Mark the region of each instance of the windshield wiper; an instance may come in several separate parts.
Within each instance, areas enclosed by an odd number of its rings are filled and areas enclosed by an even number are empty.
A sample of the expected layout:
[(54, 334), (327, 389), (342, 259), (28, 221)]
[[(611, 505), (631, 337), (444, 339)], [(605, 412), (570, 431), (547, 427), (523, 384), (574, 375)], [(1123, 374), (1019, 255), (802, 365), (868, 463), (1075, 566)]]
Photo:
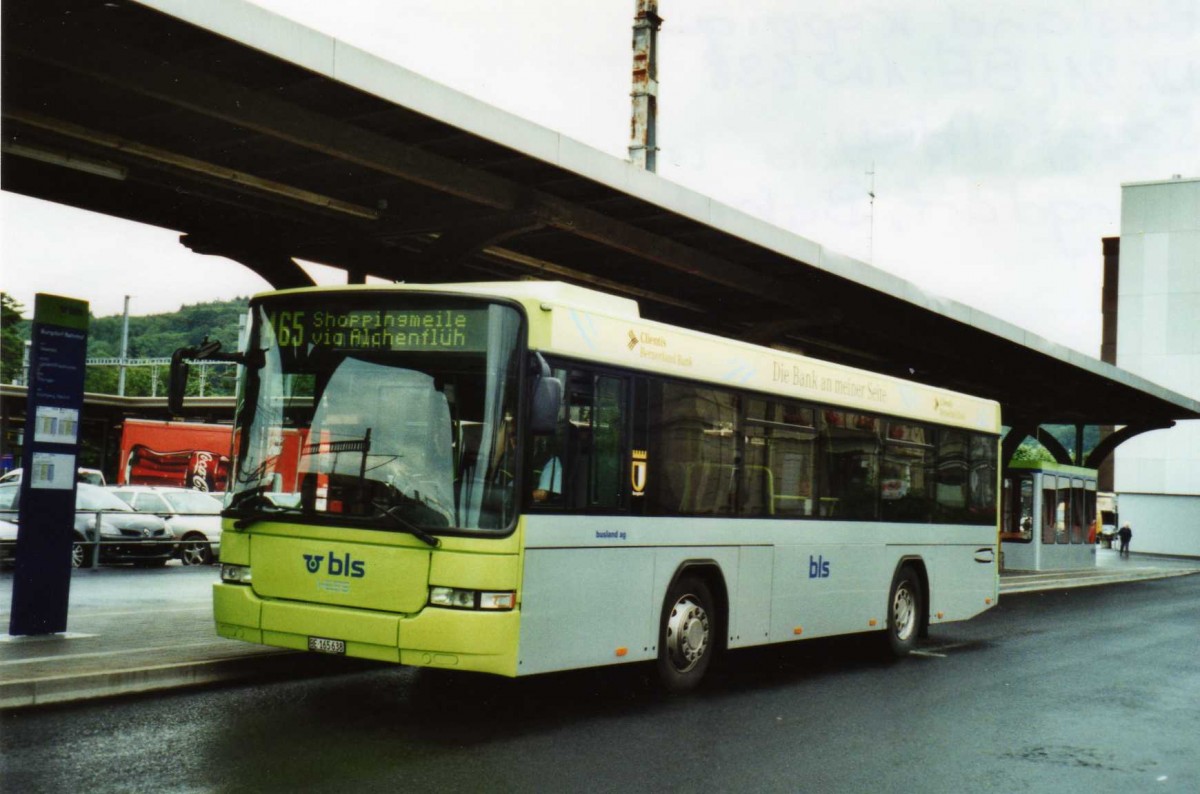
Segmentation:
[(266, 489), (261, 487), (250, 491), (237, 494), (227, 512), (238, 517), (234, 524), (234, 529), (244, 529), (261, 520), (269, 520), (276, 515), (303, 512), (301, 507), (285, 507), (277, 505), (269, 500), (265, 495)]
[(397, 511), (404, 509), (405, 504), (397, 504), (386, 508), (378, 503), (374, 503), (380, 512), (375, 517), (388, 517), (398, 524), (403, 530), (430, 546), (436, 548), (440, 546), (440, 540), (436, 537), (401, 516)]

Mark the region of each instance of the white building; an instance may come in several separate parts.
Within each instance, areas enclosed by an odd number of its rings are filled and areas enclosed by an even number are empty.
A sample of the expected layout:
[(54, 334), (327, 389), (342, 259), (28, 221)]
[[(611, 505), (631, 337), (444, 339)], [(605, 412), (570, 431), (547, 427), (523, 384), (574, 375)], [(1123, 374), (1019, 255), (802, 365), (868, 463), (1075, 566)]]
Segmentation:
[[(1122, 200), (1117, 319), (1117, 366), (1189, 397), (1200, 398), (1200, 179), (1177, 178), (1167, 181), (1122, 184)], [(1121, 523), (1128, 521), (1135, 534), (1130, 548), (1139, 552), (1200, 556), (1200, 421), (1179, 422), (1174, 428), (1146, 433), (1117, 447), (1114, 477)]]

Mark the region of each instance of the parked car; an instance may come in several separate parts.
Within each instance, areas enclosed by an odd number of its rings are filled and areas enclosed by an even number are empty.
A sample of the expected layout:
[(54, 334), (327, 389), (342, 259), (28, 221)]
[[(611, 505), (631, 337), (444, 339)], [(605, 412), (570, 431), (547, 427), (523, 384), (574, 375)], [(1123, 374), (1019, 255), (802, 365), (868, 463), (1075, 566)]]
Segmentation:
[(110, 489), (112, 493), (138, 511), (156, 514), (166, 521), (180, 542), (178, 556), (184, 565), (205, 565), (213, 563), (219, 559), (221, 536), (221, 502), (208, 493), (180, 487), (127, 485)]
[(15, 557), (18, 527), (17, 520), (18, 514), (14, 503), (19, 487), (4, 487), (0, 484), (0, 562), (6, 565), (12, 565), (15, 561)]
[[(77, 482), (101, 486), (107, 485), (103, 474), (100, 470), (82, 467), (78, 467), (76, 478)], [(0, 476), (0, 484), (13, 483), (19, 484), (23, 477), (23, 468), (16, 468)]]
[(15, 550), (16, 546), (18, 525), (11, 521), (0, 519), (0, 565), (5, 566), (12, 565), (15, 560)]
[[(163, 519), (156, 516), (137, 512), (105, 488), (78, 482), (76, 486), (76, 509), (73, 527), (72, 566), (78, 568), (91, 566), (93, 558), (93, 547), (89, 539), (95, 536), (99, 517), (98, 536), (100, 540), (99, 559), (101, 564), (128, 563), (146, 567), (163, 565), (176, 554), (178, 544), (174, 535)], [(0, 486), (0, 510), (18, 511), (20, 502), (20, 484), (3, 482)]]

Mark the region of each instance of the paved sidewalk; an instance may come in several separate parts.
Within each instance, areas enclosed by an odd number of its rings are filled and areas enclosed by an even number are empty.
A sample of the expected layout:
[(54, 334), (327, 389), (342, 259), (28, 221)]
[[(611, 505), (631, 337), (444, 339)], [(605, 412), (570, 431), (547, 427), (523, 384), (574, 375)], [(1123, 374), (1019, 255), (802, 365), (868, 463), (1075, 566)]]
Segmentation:
[[(163, 569), (145, 570), (109, 567), (73, 572), (66, 634), (32, 637), (0, 636), (0, 709), (55, 703), (219, 682), (301, 676), (360, 669), (357, 661), (292, 652), (223, 639), (214, 634), (210, 590), (220, 574), (217, 566), (186, 568), (173, 561)], [(13, 576), (11, 569), (0, 572), (0, 630), (8, 631)]]
[[(174, 563), (157, 571), (133, 571), (116, 567), (77, 571), (72, 578), (71, 607), (67, 634), (44, 637), (0, 637), (0, 710), (228, 681), (248, 681), (338, 673), (371, 667), (374, 663), (266, 648), (216, 637), (211, 618), (211, 587), (219, 575), (216, 568), (183, 568)], [(1200, 559), (1164, 558), (1142, 555), (1121, 558), (1113, 551), (1098, 549), (1096, 569), (1057, 573), (1007, 572), (1001, 576), (1001, 595), (1091, 586), (1200, 573)], [(7, 630), (11, 605), (12, 571), (0, 571), (0, 630)]]
[(1001, 595), (1048, 590), (1056, 590), (1162, 578), (1200, 573), (1200, 559), (1138, 554), (1123, 557), (1115, 550), (1098, 548), (1096, 552), (1096, 568), (1083, 570), (1043, 572), (1008, 571), (1001, 575)]

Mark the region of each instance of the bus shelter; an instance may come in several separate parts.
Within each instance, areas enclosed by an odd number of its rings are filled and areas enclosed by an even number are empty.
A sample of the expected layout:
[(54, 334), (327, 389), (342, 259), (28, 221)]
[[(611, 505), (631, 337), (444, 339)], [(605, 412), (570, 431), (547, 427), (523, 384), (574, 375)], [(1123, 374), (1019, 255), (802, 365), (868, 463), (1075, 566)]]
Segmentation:
[(1097, 528), (1097, 473), (1094, 469), (1044, 462), (1012, 462), (1004, 473), (1001, 535), (1003, 564), (1006, 569), (1043, 571), (1080, 569), (1094, 566)]

